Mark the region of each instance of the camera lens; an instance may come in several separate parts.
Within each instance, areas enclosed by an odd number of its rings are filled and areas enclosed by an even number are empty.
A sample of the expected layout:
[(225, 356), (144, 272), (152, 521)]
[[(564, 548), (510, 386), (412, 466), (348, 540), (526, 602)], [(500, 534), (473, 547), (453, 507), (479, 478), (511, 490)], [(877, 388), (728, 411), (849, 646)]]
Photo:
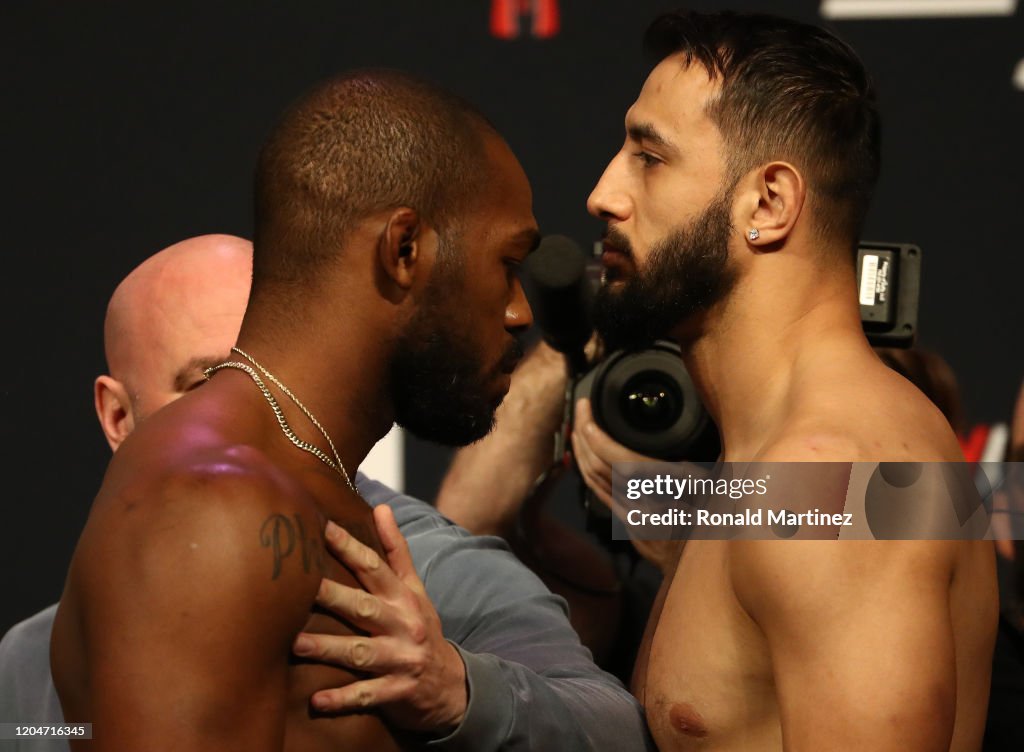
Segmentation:
[(677, 386), (667, 380), (664, 372), (646, 371), (637, 374), (628, 380), (623, 389), (621, 411), (626, 421), (632, 428), (642, 431), (660, 431), (670, 428), (680, 417), (682, 405), (681, 395)]
[(658, 341), (645, 350), (613, 352), (574, 385), (574, 399), (589, 396), (595, 422), (617, 441), (640, 454), (667, 460), (712, 460), (720, 453), (717, 432), (703, 407), (681, 359), (679, 345), (666, 341)]

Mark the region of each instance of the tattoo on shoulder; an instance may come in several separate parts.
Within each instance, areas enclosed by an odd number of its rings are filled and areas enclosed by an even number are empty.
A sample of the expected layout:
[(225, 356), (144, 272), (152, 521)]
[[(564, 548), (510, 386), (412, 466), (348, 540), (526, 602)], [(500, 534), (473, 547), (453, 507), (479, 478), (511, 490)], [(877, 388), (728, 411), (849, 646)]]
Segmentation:
[(271, 549), (273, 560), (272, 580), (277, 579), (281, 572), (283, 561), (295, 552), (297, 545), (300, 550), (303, 570), (308, 574), (314, 566), (321, 573), (327, 572), (322, 542), (317, 534), (310, 535), (302, 519), (297, 513), (289, 517), (283, 514), (276, 513), (267, 518), (262, 524), (260, 530), (260, 543), (262, 547)]

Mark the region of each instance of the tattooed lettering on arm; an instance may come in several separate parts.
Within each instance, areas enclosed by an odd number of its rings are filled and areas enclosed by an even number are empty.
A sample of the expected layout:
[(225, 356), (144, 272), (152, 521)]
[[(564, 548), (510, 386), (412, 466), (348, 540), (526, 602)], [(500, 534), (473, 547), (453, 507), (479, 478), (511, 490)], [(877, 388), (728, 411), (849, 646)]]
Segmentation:
[(273, 556), (272, 581), (280, 576), (283, 560), (293, 553), (298, 542), (301, 553), (303, 570), (308, 574), (314, 566), (321, 574), (326, 571), (323, 547), (319, 536), (310, 537), (299, 514), (293, 514), (291, 519), (287, 516), (279, 513), (272, 515), (265, 520), (260, 529), (260, 543), (262, 547), (270, 548)]

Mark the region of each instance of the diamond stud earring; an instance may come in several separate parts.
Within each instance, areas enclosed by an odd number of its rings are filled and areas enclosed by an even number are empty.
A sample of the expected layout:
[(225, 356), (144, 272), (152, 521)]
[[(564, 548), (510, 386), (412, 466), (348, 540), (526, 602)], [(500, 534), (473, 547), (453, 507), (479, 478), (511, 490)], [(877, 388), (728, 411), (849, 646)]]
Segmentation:
[(758, 228), (751, 228), (748, 232), (748, 236), (749, 240), (754, 241), (758, 239), (760, 235)]

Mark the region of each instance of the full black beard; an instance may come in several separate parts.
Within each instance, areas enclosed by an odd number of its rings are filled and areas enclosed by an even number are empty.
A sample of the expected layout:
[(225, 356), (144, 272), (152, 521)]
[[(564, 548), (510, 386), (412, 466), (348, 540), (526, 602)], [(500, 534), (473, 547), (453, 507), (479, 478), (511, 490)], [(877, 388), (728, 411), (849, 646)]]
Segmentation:
[[(495, 412), (501, 401), (487, 386), (497, 378), (496, 369), (487, 369), (479, 355), (466, 340), (450, 329), (449, 325), (465, 313), (453, 309), (460, 299), (459, 290), (463, 283), (457, 269), (438, 269), (425, 294), (424, 302), (418, 315), (397, 340), (390, 368), (390, 389), (396, 422), (419, 438), (451, 446), (465, 446), (487, 435), (493, 429)], [(522, 356), (517, 342), (509, 351), (499, 366)]]
[[(730, 217), (731, 195), (730, 189), (718, 195), (689, 226), (679, 228), (654, 247), (646, 264), (615, 289), (609, 285), (602, 286), (595, 298), (593, 316), (595, 328), (602, 338), (607, 351), (641, 349), (659, 339), (668, 337), (681, 323), (726, 298), (736, 283), (736, 271), (729, 265), (728, 243), (733, 228)], [(613, 245), (631, 253), (628, 241), (612, 227), (608, 233)]]

